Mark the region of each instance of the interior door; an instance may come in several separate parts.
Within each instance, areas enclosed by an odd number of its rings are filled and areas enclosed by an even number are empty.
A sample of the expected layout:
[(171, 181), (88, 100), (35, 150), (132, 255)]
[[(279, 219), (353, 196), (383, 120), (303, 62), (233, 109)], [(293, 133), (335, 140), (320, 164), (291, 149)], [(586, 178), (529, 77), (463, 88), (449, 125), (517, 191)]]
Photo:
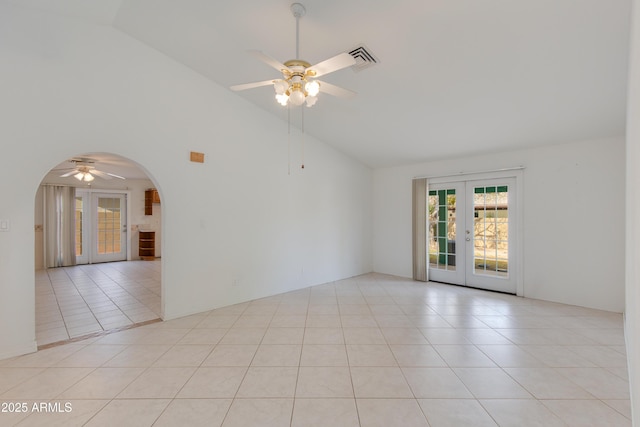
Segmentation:
[(93, 216), (92, 247), (91, 262), (94, 263), (126, 260), (127, 247), (126, 202), (126, 194), (94, 193), (92, 196), (92, 212)]
[(515, 294), (517, 289), (515, 243), (516, 217), (516, 178), (500, 178), (494, 179), (462, 181), (429, 185), (428, 196), (428, 236), (429, 280), (504, 292)]

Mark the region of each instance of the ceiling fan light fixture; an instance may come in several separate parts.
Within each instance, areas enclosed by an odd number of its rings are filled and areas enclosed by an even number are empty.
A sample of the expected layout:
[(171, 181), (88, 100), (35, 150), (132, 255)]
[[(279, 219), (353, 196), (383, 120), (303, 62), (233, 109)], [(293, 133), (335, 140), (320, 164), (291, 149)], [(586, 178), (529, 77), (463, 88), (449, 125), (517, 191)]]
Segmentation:
[(289, 101), (292, 105), (297, 106), (298, 106), (302, 105), (305, 101), (305, 94), (298, 88), (294, 88), (294, 89), (289, 97)]
[(306, 99), (306, 106), (308, 107), (312, 107), (317, 101), (317, 97), (315, 96), (307, 96)]
[(284, 94), (288, 90), (289, 86), (288, 82), (284, 80), (278, 80), (274, 81), (274, 89), (277, 95), (281, 95)]
[(289, 99), (289, 96), (285, 93), (281, 93), (283, 94), (276, 94), (275, 97), (278, 103), (283, 106), (286, 106)]
[(320, 90), (320, 84), (316, 81), (314, 80), (310, 80), (312, 81), (308, 81), (305, 85), (305, 90), (308, 96), (312, 97), (316, 97), (318, 94)]
[(74, 177), (80, 181), (90, 182), (94, 180), (95, 179), (93, 175), (91, 173), (87, 172), (83, 172), (81, 171), (74, 175)]

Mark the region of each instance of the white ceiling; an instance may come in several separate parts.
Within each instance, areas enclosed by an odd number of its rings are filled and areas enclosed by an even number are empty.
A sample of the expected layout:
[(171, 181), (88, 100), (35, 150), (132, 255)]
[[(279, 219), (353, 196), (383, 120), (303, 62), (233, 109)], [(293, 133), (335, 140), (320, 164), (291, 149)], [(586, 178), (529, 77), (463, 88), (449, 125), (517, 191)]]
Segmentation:
[[(122, 157), (113, 154), (103, 153), (85, 153), (85, 154), (74, 156), (73, 159), (82, 159), (90, 162), (95, 169), (101, 171), (121, 176), (127, 179), (149, 179), (148, 175), (134, 162)], [(76, 168), (76, 166), (70, 159), (55, 166), (47, 175), (44, 179), (44, 182), (51, 182), (60, 181), (60, 176)], [(64, 180), (78, 184), (73, 176), (69, 176)], [(104, 179), (99, 177), (98, 180)]]
[[(315, 107), (305, 110), (305, 131), (373, 167), (391, 166), (479, 153), (623, 135), (625, 130), (626, 90), (630, 0), (301, 0), (308, 12), (300, 21), (300, 56), (312, 64), (364, 44), (380, 59), (380, 63), (359, 73), (347, 68), (322, 78), (329, 82), (358, 92), (354, 99), (338, 99), (322, 93)], [(283, 62), (295, 56), (295, 20), (289, 11), (291, 0), (243, 0), (231, 1), (191, 0), (115, 0), (96, 2), (77, 0), (20, 0), (22, 6), (52, 9), (54, 3), (60, 13), (107, 23), (184, 64), (224, 87), (279, 77), (278, 73), (245, 52), (256, 48)], [(272, 113), (275, 119), (286, 120), (286, 112), (275, 102), (272, 87), (263, 87), (236, 94)], [(100, 3), (100, 8), (86, 5)]]

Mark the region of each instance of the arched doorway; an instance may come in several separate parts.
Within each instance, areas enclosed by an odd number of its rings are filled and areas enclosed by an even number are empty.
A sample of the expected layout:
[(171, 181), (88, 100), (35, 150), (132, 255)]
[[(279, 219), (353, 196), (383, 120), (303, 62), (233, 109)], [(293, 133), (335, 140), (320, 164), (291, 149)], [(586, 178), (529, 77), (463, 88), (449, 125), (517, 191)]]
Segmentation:
[(162, 318), (162, 234), (161, 205), (159, 195), (159, 189), (147, 172), (137, 163), (115, 154), (99, 153), (85, 153), (66, 160), (55, 166), (43, 179), (35, 197), (35, 292), (36, 338), (39, 348), (66, 341), (156, 321)]

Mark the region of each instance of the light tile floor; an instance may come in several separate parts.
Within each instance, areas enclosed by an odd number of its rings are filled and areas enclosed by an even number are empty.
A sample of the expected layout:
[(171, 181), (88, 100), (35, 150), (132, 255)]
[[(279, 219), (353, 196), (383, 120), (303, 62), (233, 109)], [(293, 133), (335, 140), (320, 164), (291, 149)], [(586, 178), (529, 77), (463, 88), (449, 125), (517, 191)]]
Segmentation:
[(121, 328), (159, 318), (160, 314), (160, 260), (154, 261), (134, 261), (75, 266), (36, 271), (36, 338), (39, 346), (79, 337), (98, 332)]
[[(0, 362), (0, 402), (25, 403), (27, 412), (0, 412), (0, 425), (175, 426), (507, 426), (631, 426), (629, 396), (621, 315), (589, 309), (434, 283), (424, 284), (376, 273), (336, 282), (63, 345)], [(35, 411), (43, 401), (59, 411)]]

